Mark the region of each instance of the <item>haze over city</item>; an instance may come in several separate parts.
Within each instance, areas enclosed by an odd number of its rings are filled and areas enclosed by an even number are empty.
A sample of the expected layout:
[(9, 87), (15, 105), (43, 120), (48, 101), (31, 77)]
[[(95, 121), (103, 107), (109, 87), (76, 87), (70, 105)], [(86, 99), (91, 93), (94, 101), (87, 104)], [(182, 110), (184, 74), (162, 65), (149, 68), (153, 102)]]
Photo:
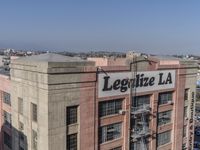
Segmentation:
[(111, 51), (124, 51), (133, 50), (156, 54), (193, 54), (200, 55), (200, 41), (200, 29), (199, 31), (200, 21), (199, 17), (200, 13), (200, 1), (195, 0), (189, 1), (184, 0), (180, 1), (171, 1), (173, 0), (161, 1), (156, 0), (150, 1), (145, 0), (139, 1), (127, 1), (111, 0), (93, 1), (89, 0), (83, 1), (50, 1), (45, 0), (41, 1), (37, 0), (33, 1), (20, 0), (16, 1), (2, 1), (0, 7), (0, 16), (1, 20), (0, 27), (0, 48), (29, 49), (38, 50), (82, 51), (96, 51), (100, 50)]

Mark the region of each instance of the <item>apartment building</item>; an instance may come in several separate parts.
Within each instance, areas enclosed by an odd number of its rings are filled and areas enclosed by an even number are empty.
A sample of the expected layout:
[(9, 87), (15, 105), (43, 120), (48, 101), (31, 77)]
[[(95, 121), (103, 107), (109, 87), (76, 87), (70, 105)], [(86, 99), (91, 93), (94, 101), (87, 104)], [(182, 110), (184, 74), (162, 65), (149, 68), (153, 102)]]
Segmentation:
[[(129, 58), (125, 58), (117, 64), (110, 61), (100, 67), (99, 59), (89, 61), (78, 58), (64, 56), (48, 53), (40, 55), (21, 58), (12, 61), (11, 65), (10, 80), (11, 84), (7, 90), (3, 89), (1, 90), (11, 94), (11, 105), (12, 109), (7, 110), (12, 112), (12, 131), (7, 133), (13, 140), (9, 140), (12, 144), (12, 150), (114, 150), (138, 150), (143, 149), (156, 150), (169, 150), (192, 149), (193, 145), (194, 131), (193, 133), (194, 125), (193, 118), (194, 114), (196, 81), (197, 67), (193, 61), (189, 61), (169, 58)], [(10, 143), (3, 142), (8, 150)], [(4, 138), (9, 136), (3, 135)]]

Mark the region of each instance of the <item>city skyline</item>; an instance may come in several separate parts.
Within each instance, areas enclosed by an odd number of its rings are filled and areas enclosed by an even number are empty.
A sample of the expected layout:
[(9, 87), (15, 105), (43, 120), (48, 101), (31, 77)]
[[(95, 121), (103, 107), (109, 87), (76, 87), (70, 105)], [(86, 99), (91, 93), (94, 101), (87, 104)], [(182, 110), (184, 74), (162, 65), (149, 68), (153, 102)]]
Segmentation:
[(78, 51), (82, 52), (87, 51), (97, 51), (101, 50), (110, 51), (122, 51), (135, 50), (141, 52), (157, 54), (195, 54), (200, 55), (199, 48), (200, 50), (200, 32), (198, 29), (200, 22), (198, 18), (200, 12), (199, 8), (200, 2), (196, 1), (161, 1), (128, 1), (124, 2), (116, 0), (104, 1), (96, 2), (87, 0), (83, 2), (79, 1), (58, 1), (36, 1), (28, 2), (24, 0), (8, 2), (8, 1), (1, 2), (0, 9), (0, 16), (1, 20), (0, 29), (0, 48), (30, 49), (49, 50), (59, 50)]

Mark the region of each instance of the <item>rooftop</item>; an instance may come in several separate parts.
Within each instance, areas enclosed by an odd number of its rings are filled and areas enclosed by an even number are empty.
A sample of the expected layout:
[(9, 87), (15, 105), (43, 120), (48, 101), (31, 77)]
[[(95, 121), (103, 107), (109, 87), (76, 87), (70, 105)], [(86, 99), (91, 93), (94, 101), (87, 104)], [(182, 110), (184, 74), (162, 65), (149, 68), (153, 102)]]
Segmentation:
[(37, 61), (42, 62), (82, 62), (86, 61), (84, 60), (79, 57), (73, 57), (61, 55), (52, 53), (44, 53), (46, 54), (34, 55), (30, 56), (22, 57), (16, 60), (19, 61), (35, 61), (39, 62)]

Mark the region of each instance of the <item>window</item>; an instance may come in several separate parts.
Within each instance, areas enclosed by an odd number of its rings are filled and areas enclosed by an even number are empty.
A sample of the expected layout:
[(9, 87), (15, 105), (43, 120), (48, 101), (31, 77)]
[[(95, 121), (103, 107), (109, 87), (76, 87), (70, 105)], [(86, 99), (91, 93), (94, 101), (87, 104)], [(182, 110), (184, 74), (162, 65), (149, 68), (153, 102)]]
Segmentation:
[(138, 96), (135, 98), (133, 100), (132, 104), (136, 103), (135, 104), (135, 106), (139, 107), (140, 106), (145, 105), (143, 104), (148, 104), (149, 106), (150, 102), (150, 96), (148, 95), (144, 95), (146, 96)]
[(67, 107), (67, 125), (73, 124), (77, 123), (77, 108), (79, 107), (75, 106), (71, 106), (73, 107)]
[(186, 137), (187, 130), (187, 126), (184, 126), (183, 129), (183, 137)]
[(19, 121), (19, 129), (20, 131), (24, 130), (24, 124), (23, 123)]
[(34, 130), (32, 130), (32, 148), (33, 150), (37, 150), (37, 132)]
[(185, 89), (184, 95), (184, 99), (186, 102), (189, 98), (189, 89)]
[(3, 92), (3, 102), (9, 105), (11, 105), (10, 94), (6, 92)]
[[(131, 150), (143, 150), (144, 149), (144, 145), (140, 142), (142, 141), (135, 141), (137, 142), (132, 142), (131, 145)], [(149, 142), (146, 138), (144, 139), (143, 139), (146, 145), (146, 150), (149, 150)]]
[(37, 122), (37, 105), (32, 103), (31, 102), (32, 108), (32, 120), (36, 122)]
[(172, 111), (170, 110), (171, 111), (167, 111), (158, 113), (158, 126), (165, 125), (163, 124), (171, 123), (171, 115)]
[(99, 134), (100, 138), (98, 139), (100, 139), (100, 143), (102, 143), (116, 139), (121, 137), (121, 128), (122, 124), (120, 123), (114, 123), (116, 124), (105, 125), (107, 126), (100, 127)]
[(24, 142), (25, 139), (23, 138), (25, 138), (23, 133), (21, 132), (19, 132), (19, 136), (20, 142)]
[(23, 149), (20, 145), (19, 150), (24, 150), (24, 147)]
[(77, 133), (75, 134), (67, 135), (67, 150), (77, 150)]
[(24, 150), (23, 146), (25, 145), (25, 136), (23, 132), (19, 132), (19, 150)]
[(18, 97), (18, 111), (22, 116), (23, 114), (23, 99)]
[(167, 101), (172, 101), (172, 94), (173, 96), (172, 92), (166, 92), (164, 93), (160, 93), (159, 96), (159, 105), (166, 104), (169, 102)]
[(4, 124), (9, 127), (11, 127), (11, 114), (5, 111), (4, 112)]
[(186, 144), (185, 142), (182, 146), (182, 150), (187, 150)]
[(185, 106), (184, 109), (184, 114), (183, 114), (185, 119), (186, 117), (187, 119), (187, 116), (188, 112), (187, 114), (188, 106)]
[(112, 150), (122, 150), (122, 147), (120, 146), (115, 148), (109, 149)]
[(169, 143), (171, 140), (171, 131), (168, 131), (158, 134), (157, 138), (157, 142), (158, 146), (159, 146)]
[(100, 117), (106, 116), (110, 115), (117, 114), (120, 112), (118, 111), (122, 109), (122, 100), (120, 99), (116, 99), (118, 100), (112, 100), (108, 101), (100, 102), (99, 107), (99, 113)]
[(4, 133), (4, 144), (11, 149), (12, 145), (12, 141), (10, 140), (12, 140), (10, 135), (5, 132)]

